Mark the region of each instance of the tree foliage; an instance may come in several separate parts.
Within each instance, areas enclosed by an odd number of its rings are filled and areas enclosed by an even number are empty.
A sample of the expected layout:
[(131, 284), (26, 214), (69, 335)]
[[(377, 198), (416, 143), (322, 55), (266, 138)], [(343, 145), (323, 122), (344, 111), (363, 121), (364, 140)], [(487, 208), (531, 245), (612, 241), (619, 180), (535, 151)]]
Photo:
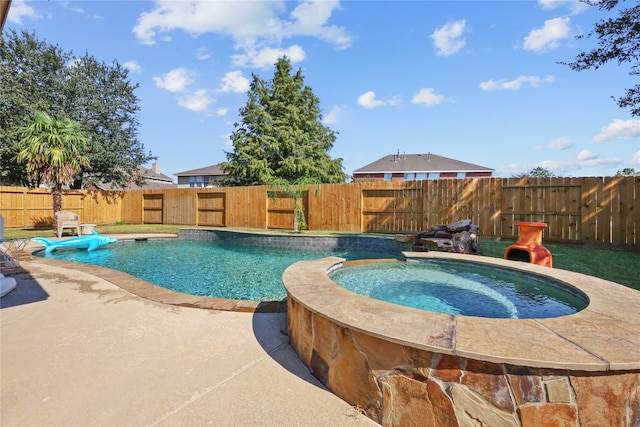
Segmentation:
[(635, 170), (636, 169), (627, 167), (620, 171), (617, 171), (615, 175), (617, 177), (629, 176), (635, 174)]
[(30, 120), (30, 122), (18, 129), (20, 151), (15, 158), (19, 163), (24, 165), (33, 180), (38, 183), (42, 181), (52, 189), (53, 205), (54, 213), (62, 209), (62, 186), (73, 181), (78, 172), (85, 168), (89, 167), (89, 162), (83, 153), (86, 152), (87, 135), (76, 122), (66, 119), (56, 119), (43, 112), (37, 112)]
[(274, 75), (272, 81), (264, 81), (254, 74), (250, 88), (246, 105), (239, 110), (243, 123), (236, 123), (231, 138), (234, 150), (226, 153), (228, 162), (223, 169), (228, 175), (227, 184), (232, 185), (267, 185), (277, 179), (281, 179), (292, 184), (303, 178), (323, 183), (345, 182), (346, 176), (343, 171), (342, 159), (332, 159), (329, 154), (337, 135), (321, 123), (322, 118), (319, 107), (319, 100), (309, 86), (304, 85), (304, 78), (300, 69), (292, 76), (290, 62), (287, 57), (282, 57), (276, 62)]
[(547, 178), (558, 177), (549, 170), (543, 167), (538, 166), (533, 168), (526, 172), (513, 176), (519, 178)]
[[(631, 63), (630, 75), (640, 76), (640, 65), (638, 61), (640, 57), (640, 4), (633, 2), (633, 6), (626, 8), (619, 8), (618, 17), (614, 18), (603, 19), (597, 22), (594, 29), (585, 35), (580, 35), (577, 39), (596, 37), (598, 46), (589, 51), (580, 52), (573, 62), (568, 63), (571, 69), (578, 71), (592, 68), (596, 69), (611, 61), (615, 61), (620, 65), (624, 63)], [(640, 85), (625, 89), (625, 95), (615, 100), (621, 108), (630, 108), (632, 116), (640, 116)], [(597, 6), (600, 10), (609, 12), (615, 9), (623, 0), (580, 0), (592, 6)]]
[(292, 183), (282, 178), (276, 178), (267, 184), (273, 188), (273, 190), (269, 192), (270, 197), (276, 197), (280, 192), (286, 196), (294, 199), (294, 215), (293, 230), (296, 232), (307, 229), (307, 226), (304, 209), (303, 198), (305, 191), (307, 191), (310, 185), (315, 184), (316, 194), (318, 194), (320, 190), (320, 186), (318, 182), (312, 179), (302, 177)]
[(76, 186), (92, 182), (110, 183), (119, 188), (138, 179), (138, 167), (154, 158), (137, 139), (139, 101), (134, 92), (138, 85), (130, 82), (127, 70), (116, 61), (109, 65), (98, 61), (88, 54), (78, 57), (44, 41), (38, 40), (34, 33), (12, 31), (4, 34), (0, 42), (0, 181), (4, 184), (35, 185), (24, 165), (15, 162), (19, 144), (17, 130), (28, 123), (35, 112), (43, 111), (54, 117), (63, 117), (78, 123), (87, 133), (88, 138), (86, 155), (92, 169), (83, 167), (76, 178)]

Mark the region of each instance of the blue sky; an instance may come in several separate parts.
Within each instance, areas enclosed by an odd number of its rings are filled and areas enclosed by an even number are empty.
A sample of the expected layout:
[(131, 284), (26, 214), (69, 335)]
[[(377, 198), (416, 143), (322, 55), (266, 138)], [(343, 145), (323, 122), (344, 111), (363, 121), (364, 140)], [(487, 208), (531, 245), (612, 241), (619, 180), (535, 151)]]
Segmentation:
[(346, 174), (396, 151), (408, 154), (431, 153), (495, 169), (495, 176), (508, 177), (540, 165), (561, 176), (609, 176), (628, 166), (640, 171), (640, 121), (612, 100), (637, 83), (628, 75), (629, 65), (609, 64), (599, 69), (576, 72), (557, 62), (570, 62), (578, 52), (595, 46), (595, 39), (576, 40), (575, 35), (589, 32), (604, 13), (576, 1), (301, 1), (49, 1), (13, 0), (5, 28), (33, 31), (37, 37), (80, 56), (86, 52), (107, 64), (115, 60), (129, 68), (131, 82), (139, 84), (140, 114), (139, 140), (157, 157), (163, 173), (175, 179), (174, 174), (222, 162), (232, 147), (228, 138), (239, 119), (238, 109), (245, 104), (252, 73), (266, 80), (272, 79), (276, 58), (287, 55), (320, 100), (324, 124), (339, 134), (330, 155), (342, 158)]

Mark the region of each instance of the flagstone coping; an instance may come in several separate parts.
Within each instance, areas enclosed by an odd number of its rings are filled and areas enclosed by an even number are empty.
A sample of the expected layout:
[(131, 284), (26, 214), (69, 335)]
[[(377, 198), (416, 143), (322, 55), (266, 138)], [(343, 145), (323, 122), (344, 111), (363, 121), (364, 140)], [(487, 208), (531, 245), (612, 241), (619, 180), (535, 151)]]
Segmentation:
[(639, 291), (605, 280), (573, 272), (526, 263), (486, 257), (436, 252), (404, 252), (405, 257), (415, 259), (452, 259), (521, 270), (559, 280), (584, 292), (589, 298), (589, 306), (575, 314), (556, 318), (534, 319), (497, 319), (449, 315), (405, 307), (369, 298), (349, 291), (335, 284), (327, 275), (331, 270), (350, 263), (341, 258), (330, 257), (315, 261), (299, 261), (285, 271), (283, 279), (288, 296), (311, 311), (329, 319), (338, 325), (395, 343), (433, 352), (490, 362), (537, 368), (563, 369), (585, 371), (620, 371), (640, 369), (640, 296)]

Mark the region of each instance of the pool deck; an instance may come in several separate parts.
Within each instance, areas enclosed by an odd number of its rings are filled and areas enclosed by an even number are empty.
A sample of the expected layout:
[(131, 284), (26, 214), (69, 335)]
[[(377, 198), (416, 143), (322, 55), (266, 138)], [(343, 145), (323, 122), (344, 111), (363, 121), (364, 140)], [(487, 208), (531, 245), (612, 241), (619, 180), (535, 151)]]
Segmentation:
[[(372, 426), (376, 424), (330, 392), (310, 374), (289, 345), (285, 314), (281, 312), (261, 312), (261, 307), (244, 306), (199, 309), (187, 296), (185, 302), (167, 294), (153, 298), (142, 297), (130, 292), (131, 276), (97, 271), (91, 266), (65, 265), (39, 258), (22, 259), (20, 268), (2, 272), (17, 279), (17, 288), (0, 300), (0, 423), (3, 427), (55, 425), (76, 426), (194, 426), (201, 425), (234, 426), (272, 425), (283, 426)], [(171, 237), (166, 235), (113, 236), (126, 239)], [(38, 243), (30, 242), (28, 249), (39, 249)]]

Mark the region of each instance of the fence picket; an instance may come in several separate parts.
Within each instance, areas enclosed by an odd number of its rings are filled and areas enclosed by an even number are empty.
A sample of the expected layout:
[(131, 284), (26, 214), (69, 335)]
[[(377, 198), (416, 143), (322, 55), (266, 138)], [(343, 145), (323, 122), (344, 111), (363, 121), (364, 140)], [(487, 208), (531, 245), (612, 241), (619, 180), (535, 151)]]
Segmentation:
[[(543, 238), (558, 241), (639, 248), (638, 231), (640, 227), (640, 176), (612, 178), (499, 178), (397, 182), (365, 182), (321, 185), (318, 192), (313, 185), (308, 187), (303, 200), (309, 229), (357, 232), (415, 233), (434, 225), (447, 223), (462, 219), (470, 219), (479, 227), (482, 236), (516, 238), (519, 230), (513, 223), (517, 221), (542, 221), (550, 224)], [(78, 212), (83, 223), (108, 224), (114, 222), (260, 228), (291, 228), (293, 223), (293, 199), (281, 196), (269, 197), (267, 186), (208, 188), (178, 188), (162, 190), (102, 191), (69, 190), (63, 193), (63, 209)], [(50, 190), (0, 186), (0, 210), (7, 228), (27, 228), (48, 227), (52, 225), (52, 199)]]

